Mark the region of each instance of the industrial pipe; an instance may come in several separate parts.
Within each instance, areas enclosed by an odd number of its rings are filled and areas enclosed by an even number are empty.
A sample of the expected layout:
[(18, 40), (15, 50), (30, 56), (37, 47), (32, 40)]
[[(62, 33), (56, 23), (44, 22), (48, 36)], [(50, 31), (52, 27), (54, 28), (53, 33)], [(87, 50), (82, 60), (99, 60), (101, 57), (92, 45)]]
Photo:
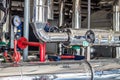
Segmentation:
[(44, 29), (45, 25), (41, 25), (41, 23), (34, 22), (32, 23), (31, 23), (33, 30), (34, 34), (38, 37), (37, 38), (45, 42), (61, 42), (68, 41), (69, 37), (67, 33), (66, 32), (62, 33), (52, 33), (48, 32), (48, 33), (44, 31)]
[(120, 7), (119, 9), (120, 5), (120, 0), (115, 0), (113, 7), (113, 30), (118, 31), (120, 31)]
[(45, 26), (41, 26), (41, 23), (31, 23), (31, 24), (33, 28), (33, 30), (38, 39), (43, 41), (46, 42), (64, 42), (68, 41), (71, 43), (68, 45), (83, 45), (83, 41), (88, 41), (88, 43), (90, 42), (95, 43), (92, 45), (107, 45), (120, 46), (119, 44), (120, 42), (119, 36), (120, 38), (120, 33), (118, 32), (109, 31), (105, 30), (92, 29), (92, 33), (91, 30), (85, 29), (80, 30), (68, 29), (69, 32), (57, 33), (52, 33), (48, 32), (48, 33), (44, 31), (43, 27)]
[(53, 4), (54, 0), (47, 0), (48, 10), (48, 20), (53, 20), (54, 18), (54, 11)]
[[(120, 0), (116, 0), (114, 1), (113, 10), (113, 30), (119, 32), (120, 30)], [(120, 56), (120, 47), (116, 47), (116, 58), (119, 58)]]
[(46, 43), (42, 43), (34, 42), (28, 42), (26, 38), (22, 37), (18, 40), (18, 44), (17, 44), (20, 49), (24, 49), (28, 46), (39, 47), (40, 51), (39, 55), (40, 53), (40, 62), (44, 62), (45, 61), (45, 57), (46, 47)]
[(47, 11), (48, 7), (47, 4), (47, 0), (34, 0), (34, 7), (33, 11), (34, 9), (33, 14), (34, 14), (33, 18), (33, 22), (37, 22), (46, 23), (48, 18), (47, 14), (48, 12)]
[[(41, 63), (33, 62), (21, 63), (16, 66), (18, 67), (13, 67), (13, 65), (12, 63), (8, 64), (4, 64), (0, 65), (0, 73), (0, 80), (5, 80), (7, 79), (14, 80), (12, 79), (17, 80), (18, 78), (24, 80), (25, 78), (28, 79), (32, 80), (37, 78), (37, 80), (49, 80), (49, 79), (56, 80), (120, 80), (120, 60), (118, 59), (107, 59), (103, 60), (94, 60), (87, 62), (89, 61), (68, 61), (52, 62)], [(37, 74), (39, 75), (36, 76), (36, 73)], [(21, 66), (21, 64), (22, 65), (22, 69)], [(1, 79), (1, 78), (5, 78), (3, 79)], [(21, 71), (20, 70), (21, 67)], [(9, 70), (9, 74), (8, 73)], [(21, 76), (22, 74), (22, 78)], [(8, 77), (9, 76), (9, 79)]]
[(23, 42), (23, 44), (34, 47), (39, 47), (40, 53), (39, 52), (40, 56), (40, 62), (44, 62), (45, 60), (45, 49), (46, 51), (45, 46), (46, 46), (45, 43), (43, 44), (35, 42)]
[[(35, 21), (34, 21), (31, 23), (33, 30), (34, 33), (38, 39), (43, 41), (44, 42), (70, 42), (69, 46), (70, 45), (83, 45), (84, 40), (85, 41), (88, 41), (88, 43), (94, 43), (96, 45), (112, 45), (117, 44), (117, 46), (120, 46), (119, 44), (120, 40), (119, 38), (120, 34), (119, 32), (116, 32), (104, 30), (92, 29), (91, 31), (88, 29), (77, 30), (75, 29), (67, 29), (67, 31), (65, 30), (67, 32), (63, 32), (59, 33), (60, 32), (53, 33), (49, 32), (45, 32), (44, 29), (46, 25), (46, 21), (39, 19), (41, 20), (37, 20), (36, 22), (36, 18), (37, 16), (35, 17)], [(43, 12), (37, 9), (37, 7), (39, 5), (34, 5), (35, 9), (36, 12), (35, 13), (36, 16), (38, 11), (39, 12)], [(77, 8), (76, 8), (74, 9), (81, 10), (79, 9), (78, 9), (79, 5), (78, 4), (80, 3), (80, 0), (75, 0), (76, 2)], [(41, 7), (45, 9), (43, 10), (47, 10), (44, 5), (45, 4), (42, 4), (40, 5), (44, 7)], [(38, 13), (42, 15), (41, 16), (41, 18), (43, 18), (42, 16), (48, 16), (45, 14)], [(90, 19), (89, 22), (88, 28), (90, 28)], [(37, 4), (40, 2), (34, 2)], [(89, 10), (90, 12), (90, 7)], [(36, 1), (38, 0), (34, 0)], [(43, 0), (39, 0), (41, 1)], [(79, 3), (77, 3), (78, 1)], [(79, 27), (78, 25), (77, 27)], [(90, 1), (89, 2), (90, 4)], [(89, 14), (90, 16), (90, 13)]]
[(65, 5), (65, 0), (59, 0), (59, 4), (60, 2), (59, 7), (59, 26), (58, 24), (59, 28), (62, 28), (64, 25), (64, 16), (65, 18), (64, 13), (65, 15), (64, 11)]
[(73, 0), (73, 9), (72, 22), (72, 28), (75, 29), (80, 29), (81, 27), (81, 5), (80, 7), (81, 3), (81, 0)]

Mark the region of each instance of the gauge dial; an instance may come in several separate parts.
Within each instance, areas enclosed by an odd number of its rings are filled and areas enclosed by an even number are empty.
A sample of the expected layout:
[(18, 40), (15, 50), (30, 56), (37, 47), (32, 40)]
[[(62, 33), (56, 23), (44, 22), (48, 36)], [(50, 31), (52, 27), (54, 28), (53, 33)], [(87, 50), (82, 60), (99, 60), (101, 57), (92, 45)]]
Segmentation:
[(17, 27), (21, 24), (21, 18), (18, 16), (14, 16), (13, 21), (13, 25)]

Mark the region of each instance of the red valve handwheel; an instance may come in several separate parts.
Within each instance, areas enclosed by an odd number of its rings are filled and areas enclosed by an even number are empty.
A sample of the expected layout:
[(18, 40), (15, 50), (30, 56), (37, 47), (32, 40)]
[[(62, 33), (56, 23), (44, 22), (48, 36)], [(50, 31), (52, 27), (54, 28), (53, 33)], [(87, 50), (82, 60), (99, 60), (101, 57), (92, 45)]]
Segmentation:
[(22, 43), (28, 40), (27, 39), (23, 37), (21, 37), (17, 42), (18, 47), (23, 50), (24, 49), (28, 46), (27, 45)]

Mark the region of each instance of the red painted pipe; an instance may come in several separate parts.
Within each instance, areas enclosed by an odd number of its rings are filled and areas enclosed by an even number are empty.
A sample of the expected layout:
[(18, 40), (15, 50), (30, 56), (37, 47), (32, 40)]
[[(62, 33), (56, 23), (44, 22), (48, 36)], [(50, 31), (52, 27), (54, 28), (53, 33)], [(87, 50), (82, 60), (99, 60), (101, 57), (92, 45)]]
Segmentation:
[(14, 49), (13, 58), (15, 62), (20, 62), (21, 56), (21, 55), (17, 50), (17, 40), (14, 40)]
[(69, 56), (61, 55), (61, 57), (60, 55), (61, 59), (74, 59), (76, 57), (74, 56)]
[(22, 43), (25, 45), (36, 47), (38, 47), (43, 44), (35, 42), (34, 42), (23, 41)]
[(44, 62), (45, 60), (46, 47), (46, 43), (42, 43), (34, 42), (22, 41), (22, 44), (28, 46), (39, 47), (40, 51), (39, 55), (40, 53), (40, 62)]
[(43, 44), (39, 46), (40, 52), (40, 62), (44, 62), (45, 60), (45, 55), (44, 51), (45, 53)]
[(45, 43), (41, 44), (43, 43), (31, 42), (26, 42), (28, 41), (22, 43), (29, 46), (39, 47), (40, 51), (39, 53), (40, 55), (40, 62), (45, 62), (45, 50), (46, 52), (45, 47), (46, 46)]
[(44, 51), (43, 49), (44, 53), (43, 51), (44, 54), (41, 56), (44, 56), (43, 59), (45, 62), (45, 58), (46, 48), (46, 43), (43, 43), (43, 47)]

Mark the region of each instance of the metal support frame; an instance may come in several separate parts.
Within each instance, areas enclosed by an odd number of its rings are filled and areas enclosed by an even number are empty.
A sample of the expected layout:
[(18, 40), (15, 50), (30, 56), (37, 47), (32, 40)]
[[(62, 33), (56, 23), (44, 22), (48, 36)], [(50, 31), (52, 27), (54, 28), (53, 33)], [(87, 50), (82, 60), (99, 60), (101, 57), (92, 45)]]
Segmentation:
[[(88, 0), (88, 30), (90, 30), (91, 22), (91, 0)], [(91, 47), (89, 45), (87, 48), (87, 61), (91, 61), (90, 60), (91, 55), (90, 57), (91, 54)]]

